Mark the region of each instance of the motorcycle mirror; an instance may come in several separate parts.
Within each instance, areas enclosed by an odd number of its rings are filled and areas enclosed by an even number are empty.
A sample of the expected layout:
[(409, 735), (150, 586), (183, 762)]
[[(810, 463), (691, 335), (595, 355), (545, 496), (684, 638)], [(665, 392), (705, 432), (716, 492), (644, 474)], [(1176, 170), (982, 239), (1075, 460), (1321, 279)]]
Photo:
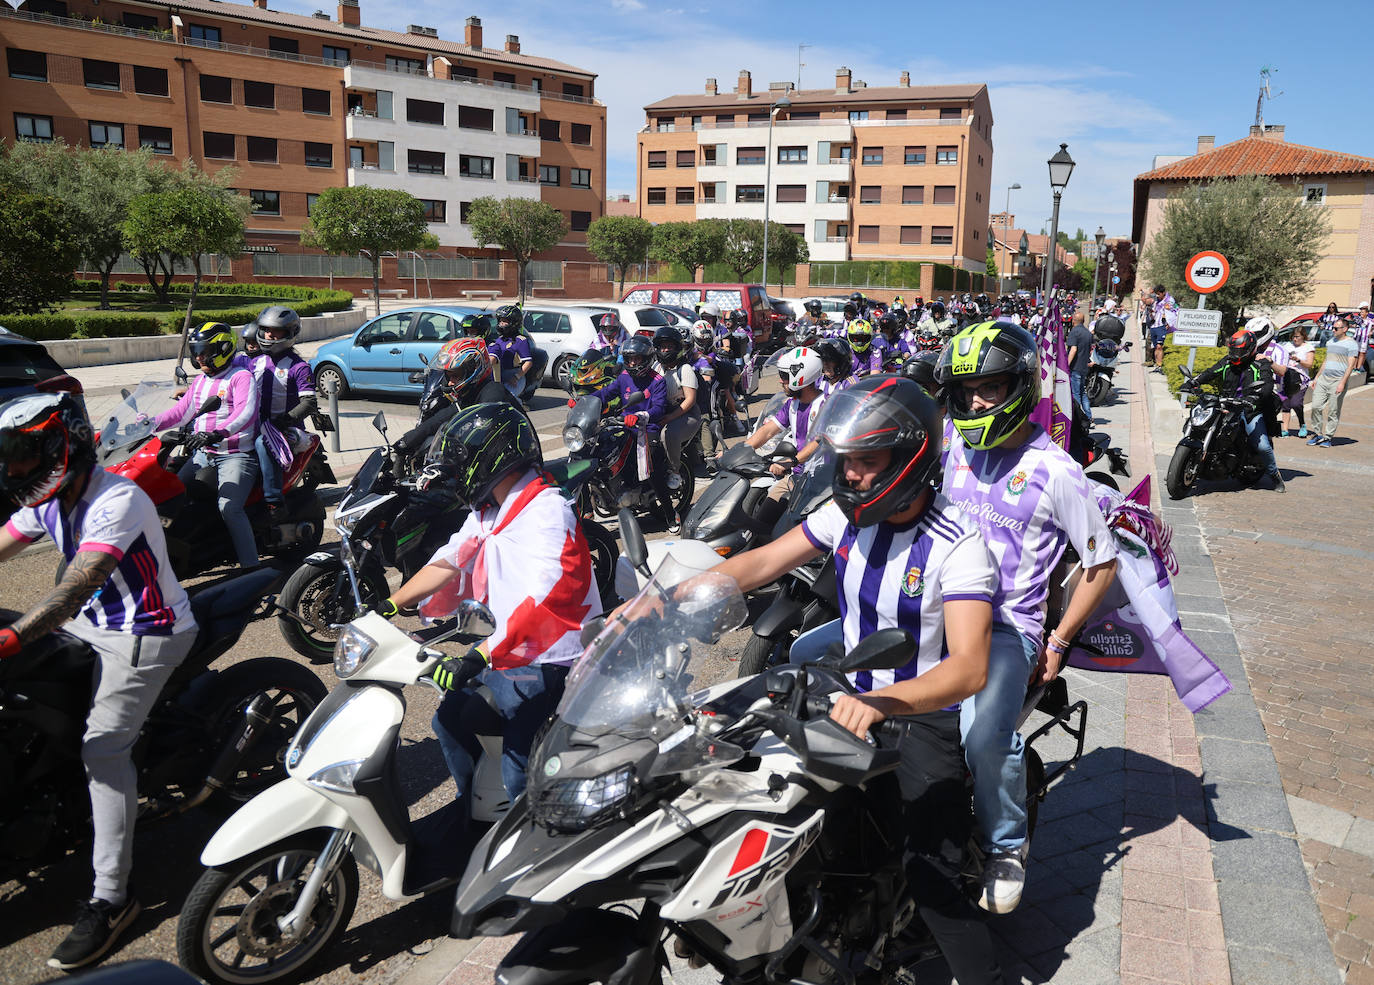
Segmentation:
[(221, 398), (217, 395), (213, 395), (202, 404), (196, 416), (198, 417), (212, 412), (218, 409), (222, 403)]
[(1190, 369), (1184, 364), (1180, 364), (1179, 368), (1184, 376), (1189, 379), (1192, 379), (1194, 375)]
[(849, 673), (860, 670), (895, 670), (907, 664), (916, 653), (917, 642), (909, 631), (898, 628), (888, 628), (876, 632), (864, 638), (850, 651), (833, 662), (827, 659), (826, 663), (842, 673)]
[(456, 615), (456, 633), (468, 637), (489, 638), (495, 631), (496, 623), (494, 615), (486, 605), (473, 599), (464, 599), (459, 604)]
[(635, 391), (625, 398), (624, 403), (624, 407), (628, 409), (644, 402), (645, 398), (645, 394), (641, 391)]
[(580, 642), (583, 647), (589, 646), (598, 634), (599, 635), (605, 624), (605, 616), (599, 616), (590, 620), (583, 625), (580, 636)]
[(647, 548), (642, 531), (632, 511), (628, 508), (622, 508), (618, 514), (619, 531), (625, 547), (625, 552), (633, 567), (648, 578), (651, 574), (647, 567)]
[(416, 371), (409, 374), (408, 381), (412, 383), (422, 383), (425, 378), (425, 373), (421, 371)]
[(796, 457), (797, 453), (797, 449), (793, 443), (784, 441), (778, 444), (774, 450), (773, 457), (791, 459)]
[(419, 358), (424, 365), (427, 366), (429, 365), (430, 361), (427, 355), (421, 352), (422, 353), (418, 353)]
[(387, 435), (387, 422), (383, 411), (379, 411), (372, 420), (373, 427), (380, 432), (385, 439)]
[(121, 396), (121, 400), (127, 400), (131, 395), (131, 391), (126, 388), (121, 388), (120, 392)]

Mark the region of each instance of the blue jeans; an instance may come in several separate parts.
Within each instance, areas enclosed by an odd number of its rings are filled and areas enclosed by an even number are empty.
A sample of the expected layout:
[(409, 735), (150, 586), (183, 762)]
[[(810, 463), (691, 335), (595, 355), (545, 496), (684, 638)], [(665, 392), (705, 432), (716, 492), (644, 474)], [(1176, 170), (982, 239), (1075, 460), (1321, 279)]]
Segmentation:
[(1090, 403), (1084, 395), (1083, 382), (1084, 374), (1071, 371), (1069, 377), (1072, 400), (1091, 423), (1092, 413)]
[(1272, 476), (1280, 474), (1278, 468), (1270, 437), (1268, 436), (1265, 415), (1261, 413), (1257, 413), (1246, 418), (1245, 425), (1251, 448), (1260, 454), (1265, 460), (1267, 474)]
[(501, 769), (503, 783), (512, 802), (525, 790), (528, 759), (536, 733), (553, 713), (562, 695), (569, 670), (567, 666), (534, 665), (500, 670), (488, 668), (477, 679), (490, 691), (495, 707), (474, 691), (466, 688), (450, 692), (444, 697), (432, 719), (432, 725), (449, 769), (455, 780), (458, 800), (464, 798), (469, 791), (477, 760), (482, 754), (477, 729), (485, 725), (499, 727), (503, 750)]
[(1026, 696), (1029, 674), (1038, 654), (1038, 645), (1010, 625), (993, 623), (987, 682), (983, 689), (960, 704), (960, 729), (967, 763), (974, 780), (974, 811), (985, 851), (1019, 852), (1027, 837), (1026, 792), (1023, 740), (1017, 730), (1017, 719)]
[(259, 557), (251, 523), (246, 514), (244, 506), (255, 485), (258, 475), (258, 466), (255, 457), (247, 452), (211, 455), (202, 449), (186, 461), (178, 473), (178, 477), (184, 484), (189, 482), (200, 469), (209, 467), (215, 469), (219, 509), (240, 567), (252, 567), (258, 565)]
[(255, 442), (255, 449), (262, 480), (264, 498), (268, 504), (280, 505), (282, 501), (283, 470), (267, 445), (263, 436), (259, 435)]

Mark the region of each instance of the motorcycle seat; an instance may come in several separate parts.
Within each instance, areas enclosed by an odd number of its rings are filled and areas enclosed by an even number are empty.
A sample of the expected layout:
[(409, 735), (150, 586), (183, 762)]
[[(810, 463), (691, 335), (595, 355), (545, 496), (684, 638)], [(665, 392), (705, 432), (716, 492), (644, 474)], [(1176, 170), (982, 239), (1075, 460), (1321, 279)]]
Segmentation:
[(197, 654), (220, 645), (222, 653), (236, 642), (246, 620), (244, 612), (253, 608), (265, 597), (275, 591), (282, 579), (282, 573), (273, 568), (261, 567), (219, 579), (195, 591), (190, 598), (190, 608), (199, 628), (192, 652)]

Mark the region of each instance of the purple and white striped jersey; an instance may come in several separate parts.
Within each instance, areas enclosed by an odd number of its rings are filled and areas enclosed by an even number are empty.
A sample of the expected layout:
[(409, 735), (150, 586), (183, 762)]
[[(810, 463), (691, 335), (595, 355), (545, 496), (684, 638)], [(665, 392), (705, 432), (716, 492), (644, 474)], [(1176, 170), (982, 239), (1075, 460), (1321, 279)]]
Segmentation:
[(230, 367), (217, 376), (199, 375), (193, 378), (186, 392), (172, 407), (158, 415), (154, 422), (154, 430), (159, 431), (182, 425), (212, 396), (218, 396), (222, 402), (216, 410), (196, 418), (192, 427), (194, 432), (226, 431), (229, 435), (217, 445), (208, 447), (204, 450), (211, 455), (253, 452), (257, 431), (259, 404), (256, 385), (251, 371)]
[(293, 409), (302, 397), (315, 396), (315, 385), (308, 363), (292, 349), (277, 357), (262, 353), (252, 356), (240, 352), (234, 358), (230, 366), (249, 369), (258, 390), (259, 400), (259, 421), (268, 421)]
[[(810, 427), (817, 420), (826, 396), (822, 394), (813, 399), (809, 404), (803, 403), (798, 397), (788, 397), (771, 419), (783, 430), (783, 435), (799, 451), (805, 448), (810, 439)], [(801, 463), (793, 467), (794, 475), (801, 476), (807, 467)]]
[(859, 691), (868, 691), (919, 676), (937, 666), (948, 654), (944, 632), (944, 602), (965, 599), (991, 602), (996, 588), (996, 569), (981, 533), (943, 495), (936, 493), (930, 507), (918, 518), (905, 526), (885, 522), (863, 527), (852, 526), (832, 500), (803, 521), (802, 530), (814, 547), (834, 552), (844, 644), (847, 652), (878, 629), (897, 627), (908, 629), (920, 641), (915, 659), (895, 671), (862, 671), (850, 676)]
[(1072, 543), (1086, 569), (1116, 558), (1116, 544), (1090, 494), (1089, 484), (1080, 466), (1036, 424), (1028, 441), (1017, 448), (969, 449), (956, 431), (946, 442), (942, 491), (981, 529), (998, 569), (1000, 582), (995, 600), (995, 619), (1008, 623), (1037, 644), (1041, 641), (1051, 575), (1067, 544)]
[(50, 536), (69, 563), (79, 551), (95, 551), (111, 555), (118, 561), (112, 575), (78, 613), (96, 627), (137, 636), (169, 636), (196, 627), (187, 598), (169, 564), (161, 521), (149, 496), (131, 480), (94, 467), (86, 488), (69, 514), (64, 512), (57, 497), (35, 507), (23, 508), (14, 513), (5, 527), (12, 537), (28, 543), (44, 535)]

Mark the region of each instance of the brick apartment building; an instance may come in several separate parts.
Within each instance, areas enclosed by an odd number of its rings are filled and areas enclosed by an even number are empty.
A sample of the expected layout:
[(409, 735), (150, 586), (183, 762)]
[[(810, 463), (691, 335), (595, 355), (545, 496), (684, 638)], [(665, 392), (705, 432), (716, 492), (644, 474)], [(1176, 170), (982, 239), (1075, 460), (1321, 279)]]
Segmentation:
[[(895, 87), (870, 87), (841, 67), (833, 89), (798, 90), (783, 82), (754, 93), (749, 71), (741, 72), (734, 92), (719, 92), (715, 78), (707, 80), (704, 93), (670, 96), (645, 106), (646, 124), (637, 137), (637, 199), (641, 215), (652, 222), (718, 218), (763, 218), (766, 194), (770, 219), (805, 237), (812, 262), (874, 258), (942, 263), (981, 273), (986, 261), (993, 120), (985, 85), (911, 86), (906, 72)], [(769, 110), (785, 94), (791, 106), (777, 112), (772, 134), (773, 159), (766, 189)]]
[(148, 147), (172, 163), (189, 158), (210, 172), (231, 163), (237, 170), (236, 184), (257, 206), (248, 223), (248, 247), (258, 253), (299, 253), (298, 234), (317, 195), (325, 188), (360, 184), (407, 190), (422, 200), (445, 254), (481, 255), (464, 221), (467, 204), (479, 196), (541, 198), (564, 214), (572, 231), (549, 259), (587, 259), (584, 230), (605, 211), (605, 108), (595, 97), (593, 72), (522, 52), (518, 36), (508, 34), (502, 49), (485, 48), (480, 19), (468, 17), (462, 41), (440, 38), (434, 28), (412, 25), (406, 33), (363, 27), (358, 0), (340, 0), (334, 20), (321, 11), (310, 17), (270, 10), (266, 0), (245, 4), (207, 0), (30, 0), (17, 11), (0, 3), (0, 38), (6, 51), (7, 73), (0, 96), (0, 140), (61, 140), (80, 146)]

